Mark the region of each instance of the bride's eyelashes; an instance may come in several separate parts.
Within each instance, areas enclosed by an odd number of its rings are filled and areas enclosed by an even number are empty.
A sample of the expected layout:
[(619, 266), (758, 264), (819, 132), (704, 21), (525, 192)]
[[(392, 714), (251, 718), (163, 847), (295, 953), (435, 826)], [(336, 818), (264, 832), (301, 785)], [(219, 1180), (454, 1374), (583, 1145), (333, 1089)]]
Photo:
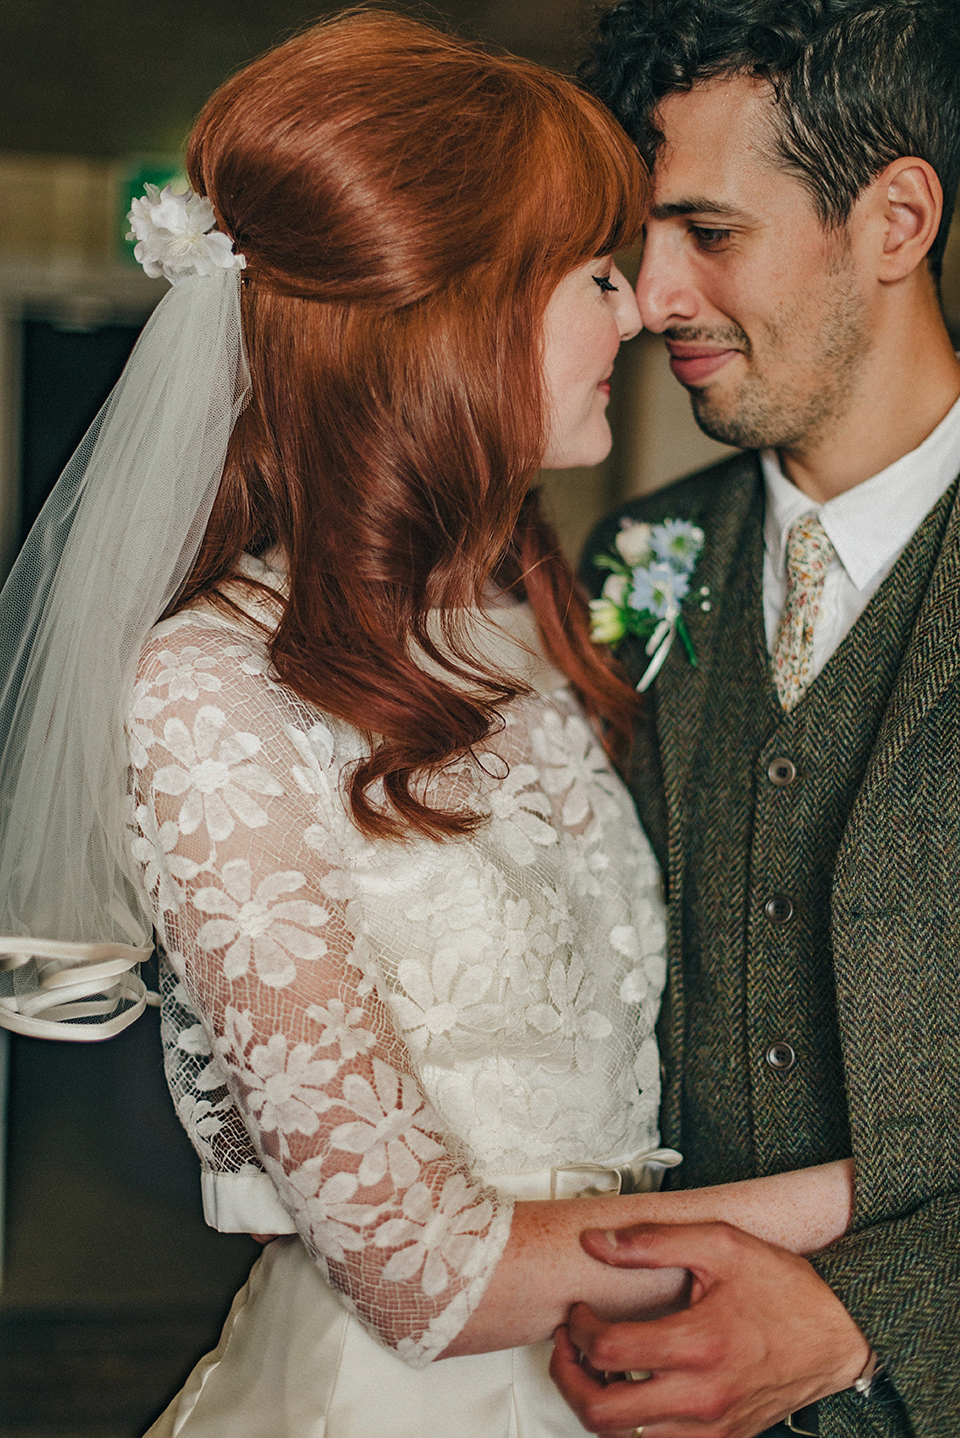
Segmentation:
[(604, 293), (618, 291), (618, 286), (614, 285), (608, 276), (602, 275), (598, 276), (594, 274), (593, 280)]

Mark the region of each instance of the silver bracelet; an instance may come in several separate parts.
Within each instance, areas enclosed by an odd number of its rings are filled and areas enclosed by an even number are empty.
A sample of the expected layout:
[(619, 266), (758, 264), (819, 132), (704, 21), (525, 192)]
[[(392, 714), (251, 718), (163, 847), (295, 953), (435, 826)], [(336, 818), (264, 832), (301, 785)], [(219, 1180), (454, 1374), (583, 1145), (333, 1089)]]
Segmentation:
[(855, 1381), (852, 1386), (855, 1391), (865, 1398), (869, 1398), (876, 1381), (882, 1373), (882, 1367), (876, 1354), (871, 1348), (867, 1363), (860, 1375)]

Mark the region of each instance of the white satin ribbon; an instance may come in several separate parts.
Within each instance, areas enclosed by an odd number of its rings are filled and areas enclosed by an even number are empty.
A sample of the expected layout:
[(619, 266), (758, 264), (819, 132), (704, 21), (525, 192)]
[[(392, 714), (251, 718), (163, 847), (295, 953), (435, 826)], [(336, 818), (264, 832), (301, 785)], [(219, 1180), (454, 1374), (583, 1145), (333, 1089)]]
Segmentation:
[[(0, 1026), (29, 1036), (90, 1043), (114, 1036), (134, 1022), (147, 1004), (159, 1004), (159, 996), (149, 993), (135, 969), (152, 956), (152, 944), (139, 947), (116, 943), (82, 943), (0, 934), (0, 975), (13, 973), (34, 964), (32, 980), (18, 989), (15, 979), (0, 986)], [(82, 1022), (99, 1014), (114, 1015), (100, 1023)], [(129, 1005), (119, 1013), (114, 1012), (120, 1003)]]
[(682, 1154), (670, 1148), (656, 1148), (642, 1151), (625, 1160), (614, 1160), (605, 1164), (591, 1163), (564, 1165), (538, 1171), (490, 1174), (485, 1176), (485, 1181), (502, 1192), (520, 1200), (553, 1200), (659, 1191), (665, 1172), (682, 1162)]
[[(664, 1172), (682, 1162), (681, 1155), (674, 1149), (660, 1148), (643, 1151), (624, 1162), (562, 1166), (534, 1171), (483, 1175), (483, 1181), (508, 1196), (518, 1200), (542, 1200), (659, 1191)], [(204, 1171), (201, 1177), (204, 1214), (207, 1224), (218, 1231), (281, 1234), (296, 1232), (295, 1224), (281, 1204), (271, 1179), (262, 1171), (247, 1170), (239, 1173), (222, 1173)]]
[(672, 647), (676, 635), (679, 610), (661, 620), (645, 646), (645, 653), (652, 658), (636, 686), (638, 692), (645, 692), (653, 682), (666, 660)]

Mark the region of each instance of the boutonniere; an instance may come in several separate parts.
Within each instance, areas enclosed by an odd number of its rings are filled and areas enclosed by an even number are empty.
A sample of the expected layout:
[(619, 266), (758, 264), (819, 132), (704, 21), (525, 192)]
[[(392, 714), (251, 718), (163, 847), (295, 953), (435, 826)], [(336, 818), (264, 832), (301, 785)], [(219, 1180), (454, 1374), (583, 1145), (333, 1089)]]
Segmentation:
[[(594, 642), (615, 645), (630, 634), (645, 641), (645, 652), (651, 659), (635, 688), (642, 693), (653, 683), (678, 635), (692, 666), (698, 664), (681, 605), (691, 597), (691, 581), (705, 538), (703, 530), (690, 521), (669, 518), (656, 525), (624, 519), (615, 540), (615, 552), (594, 557), (596, 567), (611, 571), (603, 586), (602, 597), (591, 601), (591, 636)], [(708, 588), (702, 585), (695, 597), (703, 611), (711, 608)]]

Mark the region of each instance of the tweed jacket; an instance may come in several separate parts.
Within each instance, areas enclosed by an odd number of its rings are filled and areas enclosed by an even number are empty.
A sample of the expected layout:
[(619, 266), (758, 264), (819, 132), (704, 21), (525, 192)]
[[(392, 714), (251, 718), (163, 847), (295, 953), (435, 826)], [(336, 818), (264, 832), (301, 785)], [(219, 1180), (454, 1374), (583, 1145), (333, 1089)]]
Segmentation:
[[(960, 1429), (960, 1048), (956, 995), (960, 976), (960, 763), (960, 504), (951, 496), (944, 503), (939, 545), (895, 666), (872, 748), (842, 824), (829, 894), (828, 971), (832, 973), (840, 1078), (856, 1175), (854, 1218), (848, 1236), (811, 1259), (875, 1347), (891, 1375), (882, 1402), (841, 1394), (821, 1404), (822, 1438), (955, 1438)], [(688, 1149), (682, 1118), (685, 1019), (684, 889), (690, 852), (691, 779), (696, 751), (711, 719), (704, 701), (725, 626), (744, 622), (723, 600), (736, 588), (734, 568), (746, 528), (763, 510), (763, 483), (756, 454), (742, 454), (623, 507), (599, 526), (585, 548), (584, 581), (596, 593), (605, 577), (590, 564), (592, 556), (611, 549), (621, 517), (651, 521), (666, 517), (695, 518), (707, 535), (694, 584), (710, 587), (711, 607), (686, 610), (698, 664), (692, 667), (676, 644), (643, 709), (627, 778), (668, 881), (670, 969), (659, 1031), (669, 1068), (662, 1111), (663, 1140)], [(635, 680), (646, 660), (639, 645), (628, 644), (624, 659)], [(858, 693), (842, 693), (837, 709), (858, 705)]]

